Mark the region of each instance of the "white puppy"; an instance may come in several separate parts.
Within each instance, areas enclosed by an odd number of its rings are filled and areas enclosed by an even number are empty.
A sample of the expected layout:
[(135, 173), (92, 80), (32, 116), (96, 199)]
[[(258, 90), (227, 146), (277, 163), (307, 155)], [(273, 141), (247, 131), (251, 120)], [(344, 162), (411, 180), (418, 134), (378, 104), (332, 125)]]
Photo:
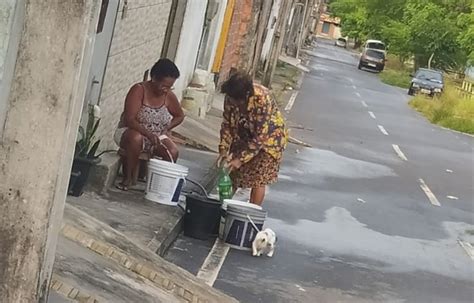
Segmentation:
[(273, 256), (276, 240), (276, 236), (274, 231), (269, 228), (266, 228), (266, 229), (258, 232), (252, 244), (252, 255), (255, 256), (260, 256), (263, 254), (261, 253), (268, 255), (266, 256), (271, 257)]

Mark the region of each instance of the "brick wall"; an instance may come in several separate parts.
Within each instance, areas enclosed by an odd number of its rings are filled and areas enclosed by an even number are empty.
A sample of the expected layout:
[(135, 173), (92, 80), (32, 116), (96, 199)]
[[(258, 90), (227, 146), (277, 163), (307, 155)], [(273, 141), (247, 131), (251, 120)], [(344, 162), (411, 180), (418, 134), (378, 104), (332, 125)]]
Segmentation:
[(170, 8), (172, 0), (128, 0), (128, 9), (124, 19), (122, 17), (123, 1), (121, 1), (107, 66), (100, 100), (101, 114), (102, 118), (97, 137), (102, 139), (101, 150), (117, 148), (113, 140), (113, 135), (123, 108), (125, 97), (129, 89), (134, 83), (142, 81), (144, 73), (149, 68), (159, 59), (166, 30)]
[(229, 73), (232, 67), (235, 67), (238, 61), (238, 55), (235, 53), (238, 49), (239, 41), (239, 26), (240, 22), (242, 1), (236, 1), (235, 4), (230, 27), (228, 33), (226, 43), (219, 73), (219, 79), (218, 84), (220, 84), (227, 79)]
[(219, 74), (219, 78), (218, 85), (227, 79), (232, 68), (247, 68), (248, 60), (245, 55), (251, 47), (251, 46), (246, 43), (247, 37), (252, 21), (252, 8), (253, 0), (236, 0), (230, 28), (229, 30), (223, 57)]

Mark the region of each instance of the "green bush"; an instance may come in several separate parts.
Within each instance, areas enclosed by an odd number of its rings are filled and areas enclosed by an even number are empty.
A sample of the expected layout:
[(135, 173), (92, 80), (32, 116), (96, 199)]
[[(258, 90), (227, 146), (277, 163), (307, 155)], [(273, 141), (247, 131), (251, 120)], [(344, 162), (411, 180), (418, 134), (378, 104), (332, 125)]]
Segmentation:
[(463, 99), (456, 90), (452, 83), (447, 83), (446, 88), (442, 95), (438, 97), (432, 98), (423, 95), (419, 95), (413, 98), (409, 103), (412, 107), (423, 114), (430, 122), (455, 130), (471, 134), (474, 134), (474, 100)]

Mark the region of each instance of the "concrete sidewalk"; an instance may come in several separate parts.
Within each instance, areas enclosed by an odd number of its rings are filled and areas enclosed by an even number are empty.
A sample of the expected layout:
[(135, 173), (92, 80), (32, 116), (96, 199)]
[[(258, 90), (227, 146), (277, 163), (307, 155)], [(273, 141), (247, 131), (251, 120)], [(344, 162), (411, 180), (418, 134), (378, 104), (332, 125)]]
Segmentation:
[[(80, 197), (68, 197), (63, 227), (58, 247), (50, 302), (229, 302), (236, 301), (206, 286), (195, 277), (161, 258), (164, 253), (181, 231), (184, 212), (181, 208), (163, 205), (145, 200), (143, 182), (126, 193), (111, 187), (103, 196), (92, 192), (85, 193)], [(215, 153), (181, 147), (179, 163), (188, 167), (190, 171), (188, 178), (201, 183), (210, 190), (213, 186)], [(199, 191), (192, 184), (188, 183), (183, 191)], [(142, 269), (145, 262), (148, 269)]]
[[(189, 273), (161, 258), (181, 231), (184, 212), (181, 208), (162, 205), (144, 199), (145, 184), (141, 183), (127, 192), (120, 191), (111, 186), (116, 171), (117, 157), (110, 154), (110, 163), (105, 165), (100, 177), (92, 180), (99, 180), (103, 183), (88, 187), (92, 190), (79, 197), (68, 197), (63, 226), (58, 247), (53, 279), (50, 303), (73, 302), (215, 302), (221, 303), (237, 301), (209, 287)], [(219, 131), (222, 118), (223, 96), (218, 94), (215, 98), (214, 106), (204, 119), (190, 116), (173, 133), (187, 145), (180, 147), (180, 158), (178, 163), (189, 168), (189, 179), (200, 182), (210, 193), (214, 188), (218, 170), (214, 166), (219, 139)], [(281, 63), (272, 85), (272, 91), (281, 106), (287, 103), (290, 97), (301, 84), (302, 72)], [(183, 191), (200, 191), (189, 182)]]
[(111, 302), (115, 303), (146, 302), (237, 302), (236, 300), (219, 292), (205, 284), (189, 273), (166, 261), (140, 242), (130, 238), (109, 226), (71, 205), (67, 205), (57, 251), (53, 277), (51, 285), (52, 295), (49, 302), (55, 303), (64, 302)]

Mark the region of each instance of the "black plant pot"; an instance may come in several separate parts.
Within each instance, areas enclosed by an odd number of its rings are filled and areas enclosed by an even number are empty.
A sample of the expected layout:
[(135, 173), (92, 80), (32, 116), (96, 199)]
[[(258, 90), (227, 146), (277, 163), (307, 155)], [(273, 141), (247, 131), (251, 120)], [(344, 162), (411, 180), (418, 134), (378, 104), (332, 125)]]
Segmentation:
[(81, 195), (85, 186), (90, 172), (91, 167), (100, 163), (101, 158), (91, 158), (93, 159), (87, 158), (78, 157), (74, 159), (72, 169), (69, 182), (68, 191), (68, 195), (76, 196), (77, 197)]

